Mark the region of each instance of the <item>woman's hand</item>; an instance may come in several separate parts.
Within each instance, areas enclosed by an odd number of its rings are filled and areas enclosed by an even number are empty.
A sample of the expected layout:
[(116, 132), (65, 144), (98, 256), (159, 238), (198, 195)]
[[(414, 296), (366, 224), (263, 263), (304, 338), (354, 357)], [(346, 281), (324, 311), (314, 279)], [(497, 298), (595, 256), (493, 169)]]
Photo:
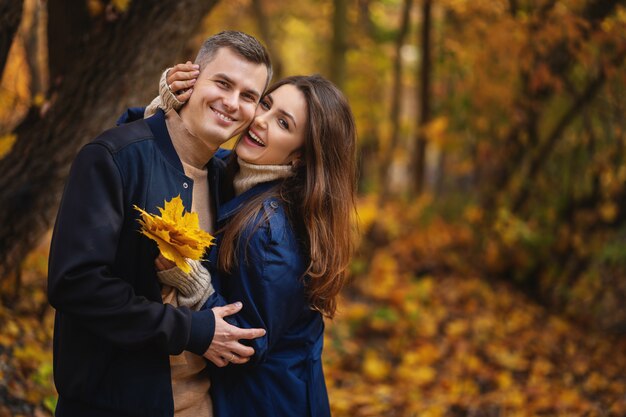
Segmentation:
[(166, 80), (168, 87), (177, 100), (182, 103), (188, 101), (193, 91), (193, 87), (200, 72), (199, 70), (200, 66), (189, 61), (185, 62), (187, 63), (177, 65), (170, 69), (167, 75)]
[(175, 263), (171, 261), (166, 258), (161, 254), (159, 254), (159, 255), (155, 260), (155, 266), (158, 272), (159, 271), (164, 271), (175, 267), (176, 265)]

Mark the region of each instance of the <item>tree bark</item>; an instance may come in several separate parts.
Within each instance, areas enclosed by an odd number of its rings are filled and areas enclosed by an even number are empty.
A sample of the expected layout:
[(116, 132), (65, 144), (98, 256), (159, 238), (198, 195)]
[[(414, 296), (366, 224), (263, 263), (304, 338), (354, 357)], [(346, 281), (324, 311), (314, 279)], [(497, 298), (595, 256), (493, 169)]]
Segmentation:
[(252, 0), (251, 5), (254, 17), (257, 22), (262, 39), (267, 48), (271, 58), (273, 70), (273, 80), (279, 80), (283, 78), (283, 63), (274, 40), (273, 34), (269, 22), (269, 18), (266, 13), (262, 0)]
[[(78, 149), (104, 129), (113, 126), (117, 117), (127, 106), (144, 104), (156, 93), (159, 76), (163, 68), (181, 58), (176, 55), (217, 1), (167, 0), (156, 2), (132, 0), (127, 11), (116, 15), (109, 13), (99, 18), (91, 18), (85, 14), (84, 3), (67, 0), (50, 0), (48, 4), (49, 12), (49, 53), (51, 80), (49, 105), (45, 113), (33, 108), (15, 130), (17, 140), (13, 148), (0, 163), (0, 251), (0, 278), (18, 269), (23, 258), (41, 236), (51, 225), (70, 164)], [(75, 15), (91, 20), (86, 22), (76, 21)]]
[(20, 24), (23, 10), (23, 1), (19, 0), (0, 0), (0, 74), (2, 74), (4, 70), (9, 52), (15, 35)]
[(421, 194), (424, 188), (425, 170), (426, 138), (424, 132), (424, 128), (430, 120), (431, 116), (430, 111), (431, 102), (430, 85), (432, 64), (431, 63), (431, 18), (432, 0), (423, 0), (422, 9), (422, 28), (420, 36), (422, 53), (422, 64), (417, 73), (417, 80), (420, 87), (418, 91), (418, 102), (420, 106), (418, 129), (416, 129), (416, 140), (412, 163), (414, 175), (414, 191), (416, 195)]

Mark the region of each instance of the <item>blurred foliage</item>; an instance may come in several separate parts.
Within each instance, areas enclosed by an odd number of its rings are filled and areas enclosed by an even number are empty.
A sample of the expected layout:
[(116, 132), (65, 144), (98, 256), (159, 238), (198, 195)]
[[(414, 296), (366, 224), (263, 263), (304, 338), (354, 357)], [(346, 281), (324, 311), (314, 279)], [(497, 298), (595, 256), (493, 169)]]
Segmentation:
[(43, 240), (40, 246), (34, 249), (24, 263), (21, 279), (20, 297), (15, 297), (9, 282), (5, 280), (0, 291), (3, 301), (0, 307), (0, 417), (16, 416), (43, 416), (52, 414), (56, 403), (56, 393), (52, 379), (52, 337), (54, 325), (54, 312), (47, 302), (46, 287), (47, 263), (50, 235), (48, 234)]
[[(490, 281), (479, 275), (482, 268), (469, 268), (466, 260), (473, 251), (473, 234), (468, 227), (449, 222), (437, 214), (424, 216), (423, 206), (427, 198), (410, 205), (387, 204), (382, 209), (383, 224), (364, 236), (360, 253), (354, 263), (352, 285), (345, 294), (338, 317), (328, 324), (324, 360), (334, 416), (621, 416), (626, 413), (626, 337), (607, 334), (568, 320), (535, 303), (511, 285), (500, 280)], [(365, 198), (359, 205), (363, 227), (370, 223), (374, 202)]]

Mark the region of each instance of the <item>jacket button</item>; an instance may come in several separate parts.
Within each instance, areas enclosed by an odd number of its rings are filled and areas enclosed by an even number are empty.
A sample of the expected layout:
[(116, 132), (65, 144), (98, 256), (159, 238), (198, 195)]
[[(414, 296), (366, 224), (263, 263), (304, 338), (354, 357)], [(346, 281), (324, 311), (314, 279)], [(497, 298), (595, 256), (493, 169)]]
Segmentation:
[(186, 182), (183, 183), (183, 188), (187, 189), (188, 187), (188, 183)]
[(279, 205), (278, 204), (276, 201), (272, 201), (271, 200), (270, 205), (273, 209), (277, 209)]

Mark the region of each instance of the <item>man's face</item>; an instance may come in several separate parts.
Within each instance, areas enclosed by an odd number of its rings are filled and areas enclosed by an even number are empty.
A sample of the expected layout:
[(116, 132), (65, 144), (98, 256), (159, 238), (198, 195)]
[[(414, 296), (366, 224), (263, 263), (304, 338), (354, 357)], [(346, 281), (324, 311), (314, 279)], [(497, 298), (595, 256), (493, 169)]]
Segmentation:
[(267, 72), (265, 65), (249, 62), (229, 48), (220, 48), (212, 59), (201, 72), (193, 88), (193, 92), (189, 100), (180, 111), (180, 116), (187, 129), (211, 149), (215, 150), (222, 144), (232, 137), (240, 133), (252, 120), (255, 114), (256, 107), (266, 82)]

